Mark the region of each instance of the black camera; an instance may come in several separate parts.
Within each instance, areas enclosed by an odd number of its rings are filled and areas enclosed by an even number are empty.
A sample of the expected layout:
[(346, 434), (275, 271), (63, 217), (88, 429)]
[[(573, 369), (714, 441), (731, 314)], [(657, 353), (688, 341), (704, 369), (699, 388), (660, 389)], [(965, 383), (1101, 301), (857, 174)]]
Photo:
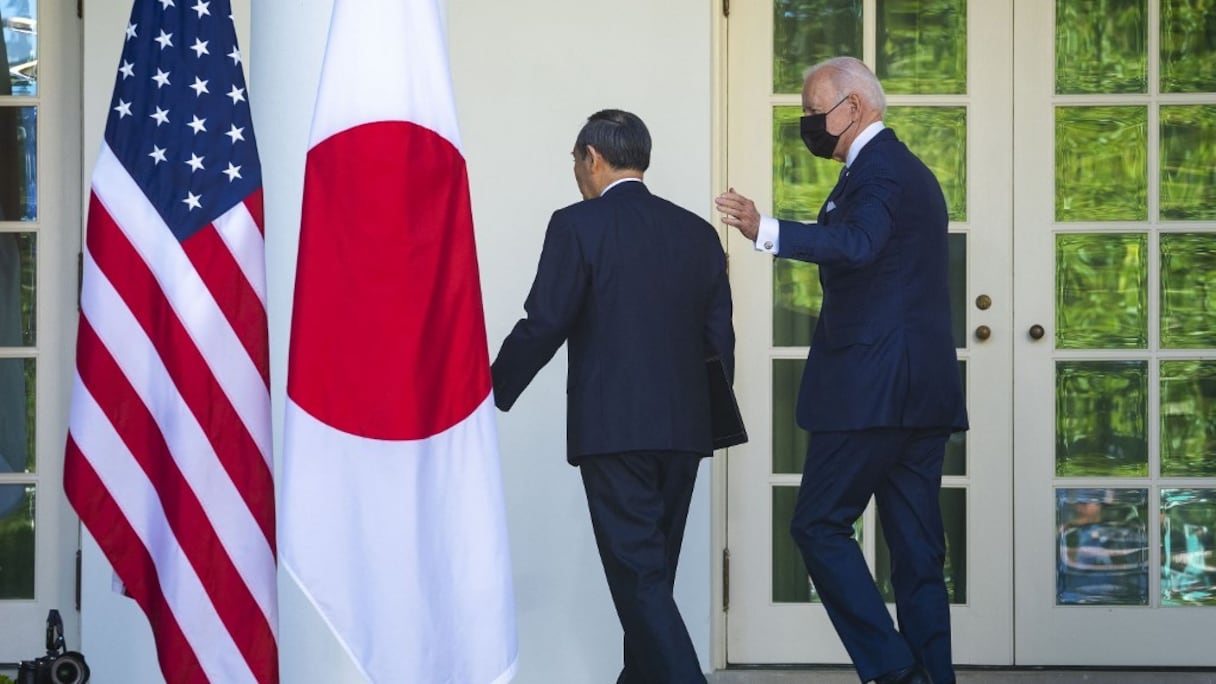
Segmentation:
[(89, 669), (81, 652), (66, 651), (63, 633), (63, 624), (58, 610), (51, 609), (48, 615), (46, 625), (46, 641), (47, 655), (31, 661), (22, 661), (19, 667), (17, 684), (86, 684), (89, 679)]

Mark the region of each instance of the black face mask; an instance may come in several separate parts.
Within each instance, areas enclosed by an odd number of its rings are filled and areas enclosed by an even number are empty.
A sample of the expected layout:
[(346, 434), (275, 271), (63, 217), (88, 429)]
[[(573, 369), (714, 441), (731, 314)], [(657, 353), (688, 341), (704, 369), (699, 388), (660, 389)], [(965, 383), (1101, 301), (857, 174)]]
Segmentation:
[(804, 116), (800, 118), (800, 132), (802, 140), (810, 152), (815, 156), (827, 159), (831, 159), (837, 144), (841, 135), (849, 129), (855, 122), (852, 122), (838, 134), (831, 134), (826, 130), (826, 117), (848, 98), (847, 95), (826, 112)]

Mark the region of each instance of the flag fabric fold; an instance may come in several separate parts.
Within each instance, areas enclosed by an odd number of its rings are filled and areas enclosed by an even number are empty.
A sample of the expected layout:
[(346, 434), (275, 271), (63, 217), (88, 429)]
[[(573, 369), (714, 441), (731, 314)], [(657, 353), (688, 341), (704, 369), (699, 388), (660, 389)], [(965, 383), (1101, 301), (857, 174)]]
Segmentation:
[(369, 681), (486, 684), (509, 682), (517, 668), (514, 605), (486, 340), (465, 161), (461, 150), (439, 9), (435, 0), (335, 0), (307, 156), (288, 368), (282, 479), (281, 538), (284, 565)]
[(126, 594), (136, 601), (150, 622), (162, 674), (169, 682), (278, 682), (275, 511), (272, 473), (261, 176), (241, 60), (228, 0), (198, 0), (192, 5), (165, 0), (136, 0), (128, 23), (101, 151), (92, 177), (84, 255), (77, 350), (63, 481), (67, 497), (111, 564)]

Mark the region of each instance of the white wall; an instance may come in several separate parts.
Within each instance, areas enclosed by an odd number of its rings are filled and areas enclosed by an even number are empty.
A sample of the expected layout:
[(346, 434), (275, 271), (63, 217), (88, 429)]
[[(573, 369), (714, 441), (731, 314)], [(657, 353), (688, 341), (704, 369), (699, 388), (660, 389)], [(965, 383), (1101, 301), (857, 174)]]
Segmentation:
[[(647, 182), (654, 192), (710, 217), (710, 97), (712, 4), (699, 0), (618, 0), (609, 4), (561, 0), (448, 0), (449, 44), (464, 146), (469, 167), (491, 355), (521, 313), (550, 212), (580, 199), (571, 172), (570, 147), (585, 117), (600, 108), (619, 107), (638, 113), (650, 127), (655, 146)], [(612, 682), (620, 664), (620, 630), (597, 557), (578, 472), (564, 462), (564, 355), (561, 351), (508, 414), (500, 414), (499, 431), (516, 586), (522, 684)], [(279, 444), (304, 155), (331, 0), (259, 0), (252, 6), (252, 38), (244, 38), (265, 189), (275, 438)], [(86, 543), (82, 647), (99, 682), (158, 682), (148, 628), (134, 605), (109, 593), (110, 570), (92, 542)], [(283, 682), (357, 682), (359, 677), (299, 592), (284, 575), (280, 582), (280, 645)], [(676, 592), (706, 669), (709, 661), (711, 605), (709, 462), (705, 462), (691, 512)], [(86, 165), (91, 166), (102, 122), (130, 0), (88, 0), (86, 62), (102, 64), (103, 86), (91, 85), (86, 73)], [(249, 3), (237, 0), (238, 22)]]
[[(609, 3), (562, 0), (449, 0), (450, 51), (466, 156), (469, 163), (488, 328), (492, 355), (519, 316), (534, 272), (547, 220), (554, 209), (579, 200), (569, 153), (579, 128), (590, 113), (609, 106), (631, 110), (646, 120), (655, 143), (647, 184), (657, 193), (708, 216), (710, 200), (710, 14), (714, 4), (698, 0), (619, 0)], [(620, 666), (620, 629), (598, 560), (578, 471), (565, 463), (565, 351), (561, 351), (499, 423), (518, 605), (522, 683), (613, 682)], [(704, 663), (708, 663), (710, 632), (709, 462), (705, 463), (690, 519), (677, 587), (679, 603)]]

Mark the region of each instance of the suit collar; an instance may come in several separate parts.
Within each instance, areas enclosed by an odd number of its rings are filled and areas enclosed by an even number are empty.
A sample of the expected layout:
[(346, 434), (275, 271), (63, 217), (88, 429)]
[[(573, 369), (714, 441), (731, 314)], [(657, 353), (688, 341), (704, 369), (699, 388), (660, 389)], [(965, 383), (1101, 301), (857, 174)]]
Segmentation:
[(867, 144), (886, 129), (884, 124), (881, 120), (872, 123), (859, 133), (852, 143), (846, 157), (846, 166), (851, 167), (858, 156)]
[(633, 178), (623, 178), (615, 181), (604, 189), (601, 193), (600, 197), (604, 197), (610, 193), (630, 194), (639, 193), (649, 193), (641, 179)]
[(864, 162), (867, 158), (871, 157), (873, 152), (887, 143), (892, 142), (898, 142), (898, 138), (891, 128), (883, 128), (862, 148), (854, 158), (852, 163), (846, 167), (850, 172), (854, 170), (859, 162)]

